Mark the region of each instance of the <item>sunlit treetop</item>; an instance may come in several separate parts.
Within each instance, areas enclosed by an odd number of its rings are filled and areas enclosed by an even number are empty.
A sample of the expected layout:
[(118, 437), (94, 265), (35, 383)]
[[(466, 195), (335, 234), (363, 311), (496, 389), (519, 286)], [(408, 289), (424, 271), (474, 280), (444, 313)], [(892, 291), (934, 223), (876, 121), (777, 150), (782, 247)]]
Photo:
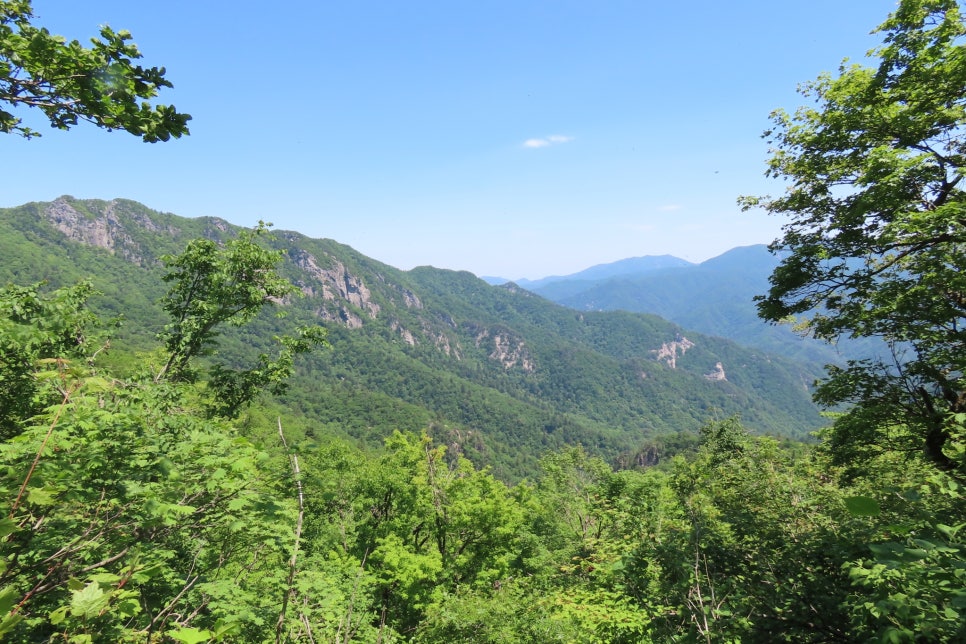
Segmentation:
[[(874, 450), (923, 450), (928, 459), (945, 469), (958, 467), (950, 453), (950, 417), (966, 412), (966, 278), (966, 195), (961, 182), (966, 170), (966, 28), (957, 0), (902, 0), (894, 14), (879, 28), (884, 44), (872, 53), (879, 59), (875, 68), (843, 64), (837, 76), (824, 75), (801, 90), (813, 103), (792, 113), (775, 111), (773, 128), (765, 134), (773, 148), (767, 175), (785, 180), (787, 188), (782, 196), (744, 198), (745, 207), (759, 206), (787, 218), (783, 237), (771, 246), (785, 255), (770, 279), (772, 288), (757, 303), (762, 317), (773, 322), (803, 315), (813, 335), (833, 341), (841, 337), (880, 337), (893, 354), (889, 360), (855, 362), (845, 369), (834, 369), (818, 390), (817, 399), (828, 406), (855, 405), (836, 424), (840, 453), (855, 453), (862, 445)], [(889, 431), (894, 425), (909, 428), (900, 441)]]
[(0, 0), (0, 132), (18, 134), (27, 138), (41, 135), (24, 124), (16, 112), (22, 108), (37, 108), (45, 114), (53, 128), (66, 130), (83, 120), (109, 130), (124, 130), (149, 142), (166, 141), (189, 133), (187, 122), (191, 117), (168, 105), (152, 105), (150, 101), (164, 87), (172, 87), (162, 67), (144, 68), (134, 62), (142, 57), (129, 32), (101, 26), (99, 37), (91, 38), (91, 46), (86, 47), (76, 40), (70, 42), (34, 24), (30, 0)]

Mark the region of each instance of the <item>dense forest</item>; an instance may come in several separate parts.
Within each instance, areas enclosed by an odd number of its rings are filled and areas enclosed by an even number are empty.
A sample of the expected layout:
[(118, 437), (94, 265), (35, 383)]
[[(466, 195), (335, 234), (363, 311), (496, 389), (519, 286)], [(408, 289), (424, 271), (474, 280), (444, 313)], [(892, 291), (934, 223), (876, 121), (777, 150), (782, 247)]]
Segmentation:
[[(694, 431), (640, 433), (623, 453), (612, 425), (631, 412), (599, 405), (580, 416), (577, 393), (552, 380), (535, 380), (562, 409), (536, 436), (556, 437), (515, 464), (510, 457), (524, 428), (505, 426), (496, 472), (483, 437), (459, 436), (480, 417), (546, 419), (552, 410), (516, 391), (531, 360), (591, 361), (568, 386), (630, 387), (611, 367), (624, 350), (632, 366), (634, 333), (656, 323), (645, 317), (563, 315), (509, 290), (484, 302), (473, 276), (420, 269), (407, 279), (455, 313), (489, 306), (486, 328), (455, 324), (504, 364), (503, 371), (467, 361), (481, 379), (459, 381), (434, 371), (415, 381), (420, 388), (453, 387), (435, 414), (390, 394), (375, 396), (349, 367), (363, 312), (386, 302), (361, 298), (361, 284), (349, 281), (358, 305), (304, 317), (291, 303), (313, 295), (282, 260), (290, 250), (262, 224), (250, 230), (219, 229), (188, 238), (170, 234), (153, 272), (142, 270), (132, 236), (111, 247), (128, 262), (114, 264), (94, 248), (66, 243), (49, 270), (70, 266), (72, 252), (143, 282), (137, 294), (97, 292), (95, 275), (63, 285), (14, 254), (13, 232), (0, 239), (17, 259), (10, 283), (0, 289), (0, 639), (13, 642), (953, 642), (966, 640), (966, 364), (963, 192), (966, 28), (956, 0), (903, 0), (883, 26), (878, 68), (845, 67), (802, 88), (814, 106), (772, 116), (770, 174), (790, 180), (782, 197), (744, 197), (742, 203), (788, 217), (784, 237), (772, 246), (782, 257), (757, 305), (764, 320), (795, 318), (817, 338), (875, 338), (891, 349), (889, 358), (856, 359), (829, 369), (814, 395), (829, 411), (829, 425), (805, 442), (750, 432), (739, 414), (712, 414)], [(152, 96), (164, 73), (128, 67), (133, 94), (96, 101), (86, 117), (152, 140), (185, 134), (187, 117), (169, 109), (124, 110), (127, 101)], [(425, 331), (438, 345), (400, 342), (422, 328), (415, 314), (386, 326), (382, 380), (406, 390), (396, 365), (414, 373), (452, 353), (459, 335)], [(43, 75), (35, 56), (70, 54), (41, 31), (33, 49), (20, 42), (31, 29), (28, 2), (1, 2), (0, 74), (19, 81), (13, 67)], [(529, 309), (581, 337), (568, 350), (528, 355), (515, 335), (530, 324)], [(337, 414), (317, 425), (305, 408), (304, 369), (314, 370), (318, 388), (339, 403)], [(127, 36), (105, 30), (106, 43), (85, 60), (97, 71), (98, 54), (131, 63)], [(364, 439), (368, 415), (397, 415), (402, 426), (378, 445)], [(70, 111), (97, 97), (97, 87), (54, 87), (81, 97), (47, 113), (70, 126)], [(124, 325), (146, 312), (157, 317), (147, 335)], [(28, 134), (13, 116), (0, 110), (0, 131)], [(466, 425), (449, 424), (443, 404), (462, 406)], [(670, 382), (706, 387), (700, 364), (693, 379), (674, 373)], [(394, 291), (416, 311), (416, 292), (395, 284)], [(326, 372), (314, 361), (322, 354), (344, 357)], [(679, 419), (693, 421), (693, 408), (667, 406)], [(601, 444), (570, 445), (568, 431)], [(28, 224), (17, 240), (41, 234)]]
[(615, 274), (604, 273), (600, 278), (592, 271), (535, 283), (525, 287), (557, 303), (582, 311), (602, 311), (619, 310), (654, 314), (690, 330), (730, 339), (741, 345), (780, 355), (814, 367), (819, 374), (827, 364), (842, 364), (849, 359), (859, 359), (876, 355), (883, 347), (870, 338), (861, 339), (839, 338), (833, 344), (814, 338), (804, 337), (790, 324), (769, 325), (758, 316), (754, 298), (768, 290), (768, 279), (781, 259), (762, 244), (735, 248), (699, 264), (652, 267), (645, 265), (643, 271), (622, 262), (613, 263)]
[(736, 417), (706, 424), (697, 435), (655, 439), (653, 448), (677, 455), (657, 467), (616, 469), (578, 447), (547, 452), (533, 478), (510, 486), (423, 435), (396, 433), (377, 454), (333, 436), (300, 450), (269, 404), (250, 404), (262, 388), (281, 390), (298, 354), (326, 344), (318, 329), (279, 340), (279, 350), (246, 367), (222, 365), (209, 353), (221, 325), (240, 324), (291, 287), (270, 268), (280, 255), (261, 247), (259, 230), (220, 245), (201, 239), (167, 261), (170, 287), (163, 304), (171, 319), (154, 350), (139, 354), (135, 364), (108, 366), (112, 328), (85, 308), (91, 287), (7, 287), (2, 294), (2, 491), (4, 499), (1, 631), (12, 641), (588, 641), (854, 641), (857, 633), (938, 641), (962, 633), (963, 565), (959, 476), (895, 451), (840, 466), (827, 444), (808, 446), (750, 435)]
[[(312, 239), (288, 230), (260, 238), (266, 247), (283, 253), (277, 269), (299, 292), (258, 314), (243, 327), (231, 327), (217, 341), (222, 362), (242, 365), (272, 348), (272, 337), (294, 333), (299, 326), (324, 326), (335, 350), (315, 352), (301, 361), (280, 401), (293, 429), (303, 426), (311, 439), (337, 435), (378, 450), (395, 429), (419, 433), (428, 427), (432, 437), (507, 482), (533, 476), (542, 452), (580, 443), (611, 462), (632, 460), (645, 441), (659, 434), (695, 432), (710, 418), (739, 414), (751, 431), (801, 439), (826, 423), (808, 388), (820, 371), (785, 358), (684, 329), (652, 315), (617, 312), (574, 312), (514, 286), (492, 287), (469, 273), (425, 267), (401, 272), (331, 240)], [(25, 283), (43, 277), (55, 289), (90, 278), (96, 292), (90, 299), (91, 310), (106, 319), (121, 318), (108, 360), (120, 360), (132, 350), (150, 350), (164, 326), (163, 256), (177, 253), (194, 237), (223, 243), (243, 229), (216, 218), (189, 219), (156, 211), (130, 200), (85, 200), (66, 197), (0, 210), (0, 282)]]

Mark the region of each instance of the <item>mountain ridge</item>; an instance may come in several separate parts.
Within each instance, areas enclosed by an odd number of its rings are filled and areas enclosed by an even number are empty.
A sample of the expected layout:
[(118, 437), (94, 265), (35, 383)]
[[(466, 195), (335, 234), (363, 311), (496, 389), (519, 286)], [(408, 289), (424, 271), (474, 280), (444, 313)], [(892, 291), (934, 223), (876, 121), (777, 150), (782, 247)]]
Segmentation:
[(672, 268), (695, 266), (692, 262), (667, 254), (662, 255), (650, 255), (627, 258), (608, 263), (597, 264), (582, 270), (576, 273), (562, 276), (555, 275), (532, 280), (522, 278), (514, 280), (498, 277), (480, 277), (492, 285), (498, 285), (508, 282), (512, 282), (529, 290), (537, 290), (549, 284), (564, 280), (600, 280)]
[(579, 272), (533, 289), (537, 293), (553, 301), (577, 310), (622, 310), (655, 314), (682, 326), (703, 333), (732, 340), (746, 346), (773, 353), (803, 362), (819, 377), (827, 364), (842, 364), (849, 359), (866, 357), (877, 354), (880, 348), (872, 341), (842, 340), (834, 345), (802, 336), (790, 324), (774, 325), (761, 321), (753, 298), (767, 292), (770, 286), (769, 277), (781, 259), (763, 244), (736, 247), (698, 264), (659, 271), (648, 271), (595, 280), (582, 279)]
[[(808, 395), (811, 373), (796, 364), (689, 331), (651, 315), (570, 310), (514, 285), (492, 286), (468, 272), (421, 267), (402, 272), (330, 239), (313, 239), (294, 231), (274, 231), (274, 246), (287, 252), (279, 270), (301, 290), (302, 298), (281, 303), (287, 318), (261, 316), (245, 334), (225, 334), (220, 350), (241, 357), (257, 352), (272, 335), (301, 322), (326, 326), (335, 349), (305, 362), (284, 403), (305, 419), (307, 440), (334, 433), (374, 445), (393, 429), (431, 432), (435, 438), (509, 479), (531, 473), (542, 451), (579, 443), (611, 459), (634, 450), (654, 434), (693, 430), (713, 417), (741, 413), (747, 425), (761, 432), (803, 436), (823, 423)], [(2, 281), (35, 282), (46, 277), (55, 285), (90, 274), (103, 294), (94, 303), (100, 313), (131, 315), (119, 338), (131, 351), (149, 345), (163, 318), (156, 303), (162, 292), (160, 256), (175, 253), (193, 236), (224, 240), (240, 228), (218, 218), (188, 219), (152, 210), (131, 200), (82, 200), (64, 197), (0, 210), (0, 250), (7, 259), (0, 271)]]

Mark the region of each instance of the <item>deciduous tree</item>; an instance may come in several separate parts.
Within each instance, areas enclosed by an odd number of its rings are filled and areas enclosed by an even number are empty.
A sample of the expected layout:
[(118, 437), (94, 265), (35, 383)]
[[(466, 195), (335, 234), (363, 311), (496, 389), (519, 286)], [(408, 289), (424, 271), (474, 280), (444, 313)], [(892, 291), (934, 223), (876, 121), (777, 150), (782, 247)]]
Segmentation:
[(38, 108), (44, 113), (53, 128), (67, 130), (82, 120), (110, 130), (121, 129), (140, 137), (146, 142), (166, 141), (189, 133), (187, 126), (190, 115), (178, 112), (174, 106), (150, 104), (161, 88), (172, 86), (163, 67), (145, 68), (135, 63), (142, 56), (128, 31), (101, 26), (99, 37), (92, 38), (90, 48), (77, 41), (68, 41), (35, 24), (30, 0), (1, 0), (0, 5), (0, 105), (15, 111), (0, 107), (0, 132), (20, 134), (25, 137), (39, 136), (38, 132), (26, 126), (15, 112), (17, 108)]
[(44, 407), (59, 400), (63, 393), (56, 391), (56, 383), (35, 377), (40, 361), (58, 362), (65, 368), (70, 360), (84, 361), (95, 354), (100, 347), (94, 346), (93, 337), (97, 335), (95, 316), (86, 309), (85, 304), (93, 289), (88, 281), (73, 286), (45, 293), (41, 284), (24, 287), (9, 285), (0, 289), (0, 440), (11, 438), (21, 431), (23, 421)]
[[(164, 307), (176, 317), (165, 336), (174, 367), (166, 379), (146, 375), (123, 378), (96, 364), (98, 323), (84, 306), (92, 288), (86, 284), (45, 293), (34, 287), (0, 289), (0, 381), (16, 396), (0, 396), (0, 601), (0, 636), (12, 641), (155, 641), (164, 637), (178, 641), (261, 641), (279, 616), (278, 591), (286, 582), (292, 537), (293, 500), (281, 494), (267, 453), (239, 433), (226, 419), (263, 387), (276, 390), (293, 368), (294, 357), (324, 340), (321, 328), (302, 330), (298, 338), (279, 338), (283, 348), (277, 358), (261, 357), (256, 368), (247, 370), (215, 369), (208, 385), (212, 400), (198, 398), (198, 385), (187, 377), (191, 360), (208, 349), (220, 323), (242, 323), (290, 285), (274, 273), (274, 254), (253, 242), (254, 233), (244, 233), (221, 247), (197, 241), (181, 256), (168, 258), (174, 284)], [(289, 630), (280, 622), (277, 634)]]
[(902, 0), (894, 14), (877, 30), (885, 36), (874, 67), (843, 64), (837, 76), (824, 75), (802, 87), (801, 93), (815, 102), (791, 114), (780, 110), (773, 114), (774, 127), (765, 134), (773, 148), (767, 175), (788, 181), (783, 196), (743, 198), (745, 207), (759, 206), (790, 219), (772, 250), (786, 254), (771, 277), (771, 290), (758, 301), (761, 316), (774, 322), (807, 313), (807, 328), (816, 336), (831, 340), (843, 337), (880, 337), (892, 351), (890, 358), (852, 362), (845, 368), (832, 368), (816, 399), (829, 406), (849, 404), (852, 409), (836, 422), (831, 442), (838, 457), (854, 462), (879, 451), (918, 451), (940, 469), (963, 467), (948, 455), (949, 415), (966, 411), (966, 197), (961, 185), (966, 166), (966, 30), (957, 0)]
[[(156, 379), (168, 378), (174, 380), (191, 381), (196, 375), (193, 363), (197, 358), (211, 353), (222, 326), (240, 326), (252, 320), (264, 307), (297, 293), (297, 289), (275, 270), (283, 252), (260, 246), (259, 239), (267, 236), (268, 224), (261, 222), (254, 229), (242, 232), (222, 245), (207, 239), (193, 239), (180, 255), (161, 257), (169, 270), (162, 279), (172, 284), (161, 305), (173, 318), (161, 335), (168, 353), (167, 359)], [(326, 343), (324, 327), (298, 327), (296, 336), (276, 338), (280, 346), (277, 356), (259, 355), (257, 366), (244, 370), (214, 364), (207, 384), (214, 393), (208, 409), (217, 415), (232, 417), (264, 388), (276, 394), (282, 393), (292, 372), (294, 357)]]

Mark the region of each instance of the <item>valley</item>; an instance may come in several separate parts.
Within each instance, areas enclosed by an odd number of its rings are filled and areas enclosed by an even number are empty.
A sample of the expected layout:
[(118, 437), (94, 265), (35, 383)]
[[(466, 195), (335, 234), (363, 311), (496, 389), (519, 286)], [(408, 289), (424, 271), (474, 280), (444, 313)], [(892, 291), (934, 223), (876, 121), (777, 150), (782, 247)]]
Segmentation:
[[(282, 403), (320, 438), (330, 431), (377, 448), (392, 430), (427, 431), (455, 451), (511, 480), (531, 475), (542, 453), (577, 444), (611, 461), (628, 458), (648, 440), (667, 433), (693, 432), (710, 420), (737, 415), (755, 432), (803, 439), (824, 423), (808, 391), (816, 368), (644, 314), (569, 310), (511, 284), (492, 286), (468, 273), (422, 267), (404, 273), (332, 240), (311, 239), (293, 231), (276, 231), (273, 247), (285, 252), (280, 272), (299, 288), (301, 296), (281, 303), (285, 318), (262, 315), (244, 335), (227, 332), (219, 350), (239, 362), (264, 350), (273, 335), (306, 323), (326, 327), (334, 349), (305, 360)], [(119, 360), (129, 360), (161, 331), (159, 258), (195, 235), (222, 240), (238, 229), (222, 220), (188, 220), (124, 200), (103, 201), (62, 198), (54, 202), (30, 204), (0, 213), (0, 247), (6, 259), (0, 273), (2, 281), (47, 279), (52, 287), (89, 277), (100, 294), (91, 301), (99, 313), (126, 315), (111, 350)], [(347, 411), (363, 407), (365, 420)]]

